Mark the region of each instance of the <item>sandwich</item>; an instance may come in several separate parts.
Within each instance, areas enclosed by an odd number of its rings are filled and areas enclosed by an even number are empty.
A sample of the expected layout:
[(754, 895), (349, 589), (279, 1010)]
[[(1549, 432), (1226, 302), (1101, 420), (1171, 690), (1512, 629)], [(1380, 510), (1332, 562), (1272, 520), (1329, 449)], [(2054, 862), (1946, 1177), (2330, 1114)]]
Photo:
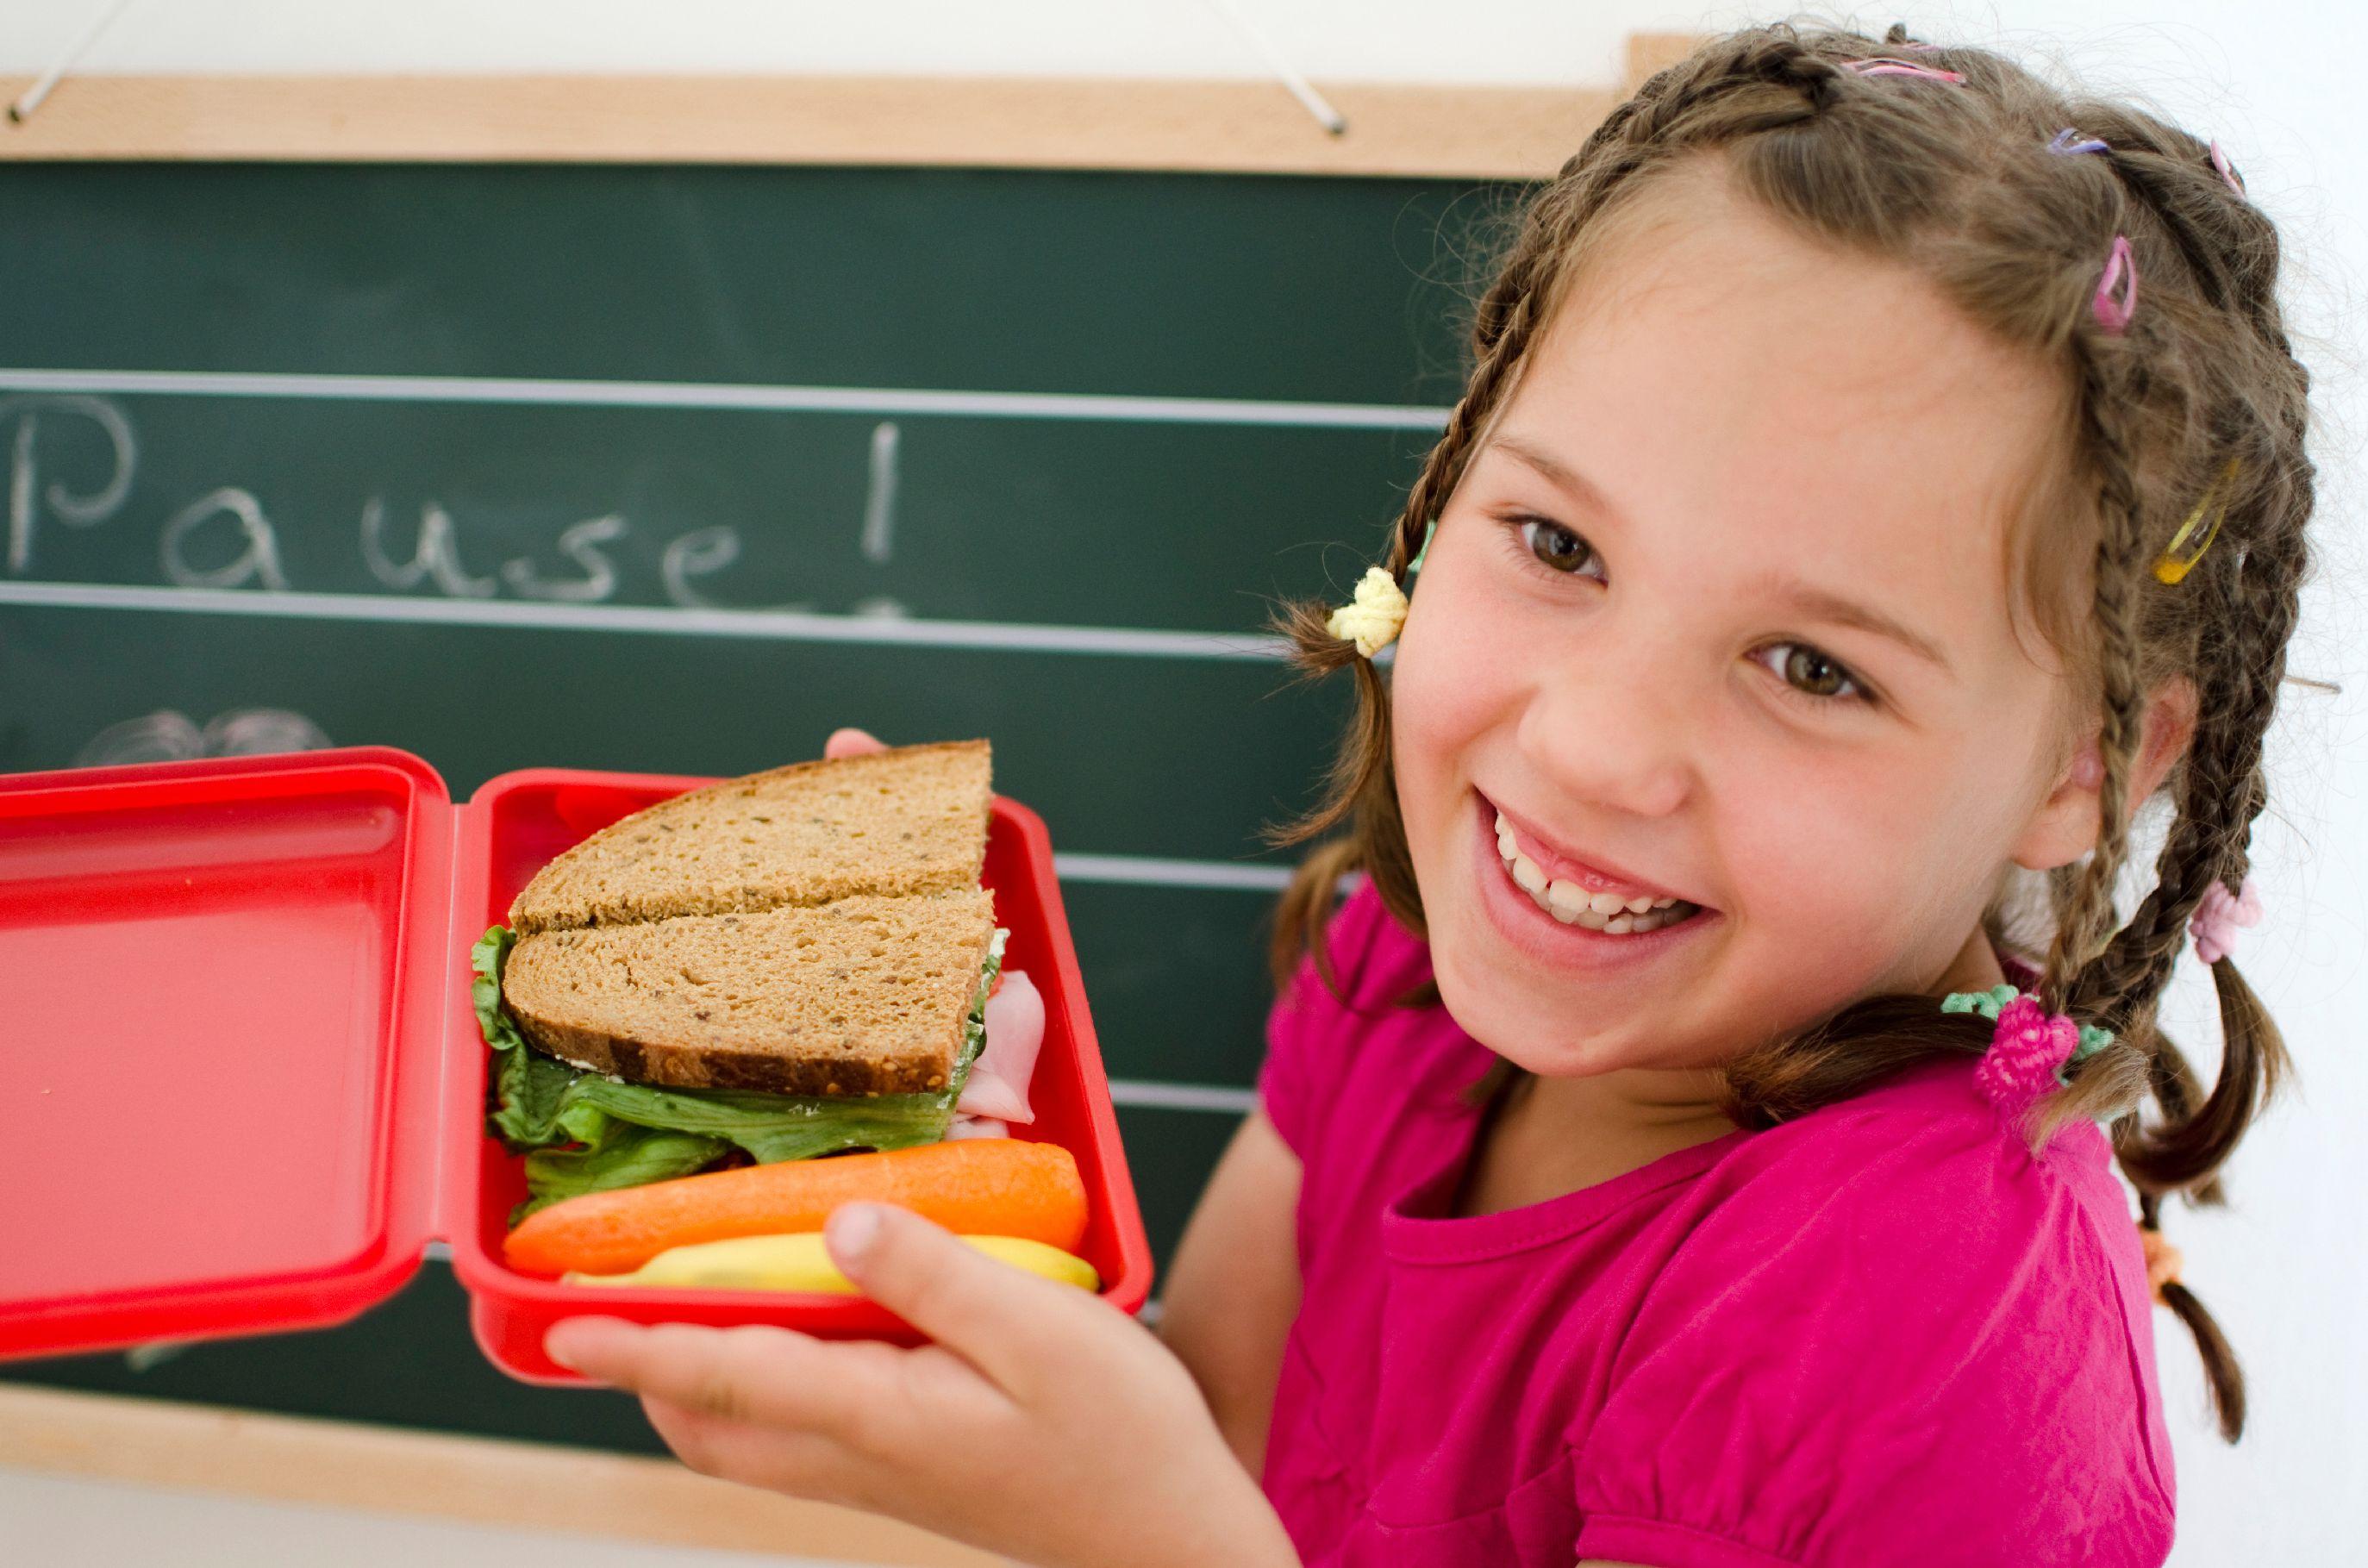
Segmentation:
[[(546, 864), (472, 951), (476, 1011), (494, 1057), (489, 1126), (512, 1153), (525, 1153), (529, 1195), (510, 1221), (568, 1197), (739, 1165), (814, 1157), (852, 1149), (888, 1150), (1002, 1129), (1002, 1121), (957, 1127), (963, 1097), (985, 1045), (1006, 937), (981, 880), (991, 793), (989, 744), (983, 740), (909, 746), (780, 768), (696, 790), (620, 819)], [(1026, 1119), (1025, 1082), (1042, 1031), (1042, 1003), (1030, 988), (1002, 1013), (1032, 1013), (1036, 1039), (1012, 1039), (979, 1090), (1007, 1119)]]

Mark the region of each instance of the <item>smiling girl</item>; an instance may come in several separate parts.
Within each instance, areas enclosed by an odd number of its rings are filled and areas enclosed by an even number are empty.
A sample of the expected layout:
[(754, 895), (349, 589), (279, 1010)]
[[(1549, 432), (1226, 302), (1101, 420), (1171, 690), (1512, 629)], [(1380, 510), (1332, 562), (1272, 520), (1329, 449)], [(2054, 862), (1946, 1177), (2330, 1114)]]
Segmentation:
[[(1288, 624), (1307, 669), (1356, 669), (1360, 708), (1322, 805), (1280, 837), (1321, 842), (1284, 897), (1262, 1101), (1225, 1156), (1173, 1265), (1161, 1346), (1095, 1301), (977, 1257), (909, 1214), (857, 1205), (832, 1217), (832, 1244), (850, 1277), (939, 1341), (923, 1351), (821, 1344), (781, 1331), (563, 1324), (552, 1353), (630, 1388), (685, 1459), (717, 1474), (892, 1512), (1031, 1562), (1074, 1563), (2147, 1564), (2169, 1551), (2176, 1489), (2155, 1369), (2152, 1301), (2192, 1328), (2227, 1437), (2244, 1418), (2237, 1364), (2154, 1229), (2165, 1194), (2200, 1200), (2286, 1064), (2277, 1032), (2226, 955), (2265, 787), (2260, 764), (2306, 562), (2305, 379), (2279, 324), (2275, 236), (2217, 149), (2128, 107), (2062, 96), (1991, 53), (1775, 27), (1722, 38), (1651, 80), (1538, 192), (1474, 324), (1475, 369), (1395, 528), (1362, 615), (1294, 606)], [(2221, 999), (2221, 1062), (2208, 1092), (2154, 1018), (2191, 924)], [(2114, 899), (2137, 806), (2167, 795), (2166, 842), (2126, 917)]]

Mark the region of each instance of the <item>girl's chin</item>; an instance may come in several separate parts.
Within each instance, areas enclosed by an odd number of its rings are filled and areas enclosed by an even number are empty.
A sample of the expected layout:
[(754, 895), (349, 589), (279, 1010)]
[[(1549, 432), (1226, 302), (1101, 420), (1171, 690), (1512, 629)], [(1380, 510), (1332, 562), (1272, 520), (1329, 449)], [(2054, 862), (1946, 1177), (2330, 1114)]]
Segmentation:
[(1624, 1058), (1612, 1037), (1601, 1034), (1570, 1040), (1540, 1038), (1535, 1020), (1570, 1010), (1562, 996), (1535, 994), (1536, 976), (1508, 976), (1491, 972), (1470, 978), (1456, 971), (1452, 962), (1435, 969), (1443, 1002), (1459, 1028), (1508, 1064), (1537, 1077), (1576, 1079), (1647, 1064)]

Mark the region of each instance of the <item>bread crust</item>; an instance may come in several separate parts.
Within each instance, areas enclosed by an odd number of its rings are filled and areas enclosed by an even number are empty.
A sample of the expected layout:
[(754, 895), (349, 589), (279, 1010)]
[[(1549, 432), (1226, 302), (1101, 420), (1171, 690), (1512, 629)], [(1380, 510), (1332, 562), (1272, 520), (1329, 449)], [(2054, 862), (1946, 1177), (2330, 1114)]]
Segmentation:
[(857, 1096), (933, 1092), (945, 1087), (945, 1069), (929, 1063), (848, 1060), (825, 1061), (643, 1041), (552, 1022), (518, 1018), (521, 1031), (532, 1045), (557, 1059), (586, 1069), (655, 1087), (754, 1091), (804, 1096)]
[[(978, 885), (991, 807), (991, 748), (988, 740), (925, 743), (846, 758), (809, 760), (704, 787), (649, 806), (598, 831), (542, 867), (511, 903), (507, 923), (521, 937), (549, 930), (644, 922), (677, 916), (824, 903), (858, 893), (912, 894)], [(923, 796), (977, 797), (974, 809), (962, 799), (960, 819), (917, 815), (911, 787), (902, 796), (876, 778), (921, 777)], [(652, 862), (668, 856), (701, 863), (658, 871), (647, 885), (632, 885), (632, 877), (652, 875)], [(849, 793), (866, 786), (893, 797), (884, 810)], [(829, 797), (805, 798), (804, 786), (826, 779), (842, 786)]]

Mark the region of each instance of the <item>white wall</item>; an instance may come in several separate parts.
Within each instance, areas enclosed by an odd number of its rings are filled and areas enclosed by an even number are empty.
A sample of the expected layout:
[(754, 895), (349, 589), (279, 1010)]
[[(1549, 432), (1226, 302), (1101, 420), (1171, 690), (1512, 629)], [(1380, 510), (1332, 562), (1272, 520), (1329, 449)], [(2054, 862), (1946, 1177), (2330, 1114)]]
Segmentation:
[[(1989, 44), (2067, 67), (2094, 85), (2135, 92), (2232, 151), (2256, 199), (2282, 223), (2294, 261), (2288, 307), (2319, 392), (2322, 575), (2310, 591), (2294, 670), (2346, 685), (2340, 699), (2294, 690), (2274, 736), (2272, 809), (2256, 835), (2270, 919), (2245, 938), (2248, 975), (2271, 1002), (2301, 1062), (2302, 1086), (2259, 1127), (2233, 1168), (2231, 1210), (2167, 1218), (2195, 1284), (2247, 1361), (2252, 1393), (2251, 1433), (2235, 1451), (2211, 1435), (2185, 1331), (2157, 1315), (2182, 1496), (2180, 1565), (2357, 1563), (2368, 1549), (2368, 609), (2363, 609), (2360, 291), (2368, 272), (2368, 140), (2360, 133), (2358, 74), (2368, 65), (2368, 7), (2267, 0), (2002, 0), (1993, 7), (1917, 3), (1861, 16), (1870, 31), (1903, 18), (1921, 36)], [(1117, 6), (1107, 0), (876, 0), (847, 8), (738, 0), (525, 0), (329, 6), (309, 0), (136, 0), (85, 62), (101, 71), (705, 71), (1258, 75), (1258, 60), (1207, 3)], [(1241, 0), (1314, 80), (1607, 81), (1630, 30), (1698, 30), (1774, 13), (1622, 0), (1465, 0), (1452, 8), (1413, 0)], [(105, 0), (0, 0), (0, 71), (34, 72), (104, 8)], [(2208, 983), (2186, 964), (2169, 1000), (2170, 1023), (2191, 1043), (2213, 1040)]]

